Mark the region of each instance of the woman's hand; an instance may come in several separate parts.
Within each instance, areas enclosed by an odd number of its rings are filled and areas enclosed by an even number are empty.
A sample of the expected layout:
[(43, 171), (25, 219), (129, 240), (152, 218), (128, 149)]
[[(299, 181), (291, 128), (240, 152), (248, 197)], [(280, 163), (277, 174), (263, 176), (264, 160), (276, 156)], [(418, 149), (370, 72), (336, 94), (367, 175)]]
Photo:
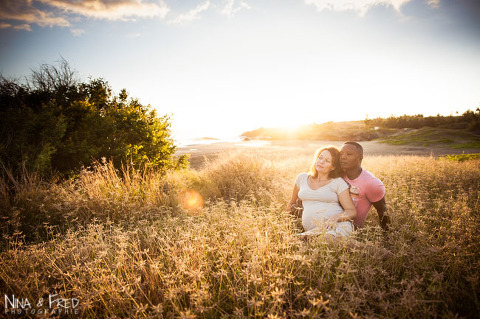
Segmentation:
[(302, 202), (298, 197), (296, 203), (291, 205), (290, 208), (290, 213), (294, 216), (298, 218), (300, 218), (302, 217), (303, 207)]
[(336, 229), (338, 223), (341, 216), (339, 215), (341, 214), (335, 214), (327, 219), (325, 223), (328, 230)]

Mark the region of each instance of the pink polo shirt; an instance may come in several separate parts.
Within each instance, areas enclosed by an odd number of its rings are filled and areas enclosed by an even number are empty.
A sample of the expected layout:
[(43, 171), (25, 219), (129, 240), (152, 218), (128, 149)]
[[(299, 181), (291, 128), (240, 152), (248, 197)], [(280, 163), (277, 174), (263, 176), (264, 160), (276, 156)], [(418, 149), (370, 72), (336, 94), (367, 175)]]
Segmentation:
[(357, 227), (363, 227), (369, 211), (373, 202), (376, 202), (382, 199), (386, 194), (385, 188), (382, 182), (372, 174), (364, 169), (363, 168), (361, 173), (355, 180), (351, 180), (346, 176), (344, 176), (344, 180), (350, 185), (350, 195), (356, 207), (357, 213), (354, 223)]

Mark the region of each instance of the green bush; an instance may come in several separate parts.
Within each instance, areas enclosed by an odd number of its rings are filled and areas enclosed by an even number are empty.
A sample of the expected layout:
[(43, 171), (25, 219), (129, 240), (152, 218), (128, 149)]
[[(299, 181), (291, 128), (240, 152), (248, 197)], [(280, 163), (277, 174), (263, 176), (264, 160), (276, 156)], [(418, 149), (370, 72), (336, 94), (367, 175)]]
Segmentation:
[(102, 79), (91, 79), (87, 82), (80, 82), (75, 79), (75, 72), (71, 70), (66, 62), (62, 61), (59, 66), (42, 65), (38, 71), (34, 71), (25, 85), (0, 76), (0, 161), (3, 165), (17, 173), (24, 167), (43, 176), (47, 176), (57, 172), (63, 175), (70, 175), (78, 172), (80, 168), (104, 157), (112, 161), (117, 169), (127, 162), (137, 167), (150, 166), (164, 171), (173, 168), (184, 167), (187, 162), (185, 156), (176, 160), (172, 157), (176, 149), (171, 136), (169, 116), (158, 116), (156, 112), (150, 105), (144, 106), (137, 100), (129, 97), (125, 89), (118, 96), (114, 96), (108, 83)]

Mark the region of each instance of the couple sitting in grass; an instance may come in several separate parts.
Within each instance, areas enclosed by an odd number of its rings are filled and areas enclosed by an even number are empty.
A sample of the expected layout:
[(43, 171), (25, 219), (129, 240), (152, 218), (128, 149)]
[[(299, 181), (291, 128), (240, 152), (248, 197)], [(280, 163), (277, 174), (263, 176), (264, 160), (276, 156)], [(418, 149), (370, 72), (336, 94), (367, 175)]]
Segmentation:
[(347, 142), (342, 145), (340, 152), (336, 147), (327, 147), (316, 151), (309, 173), (300, 173), (295, 181), (295, 185), (289, 207), (291, 212), (301, 214), (302, 222), (305, 231), (300, 235), (307, 235), (324, 234), (329, 237), (348, 236), (353, 232), (356, 227), (363, 227), (369, 211), (372, 205), (376, 208), (379, 218), (381, 227), (387, 231), (389, 219), (386, 213), (385, 190), (383, 183), (369, 172), (361, 167), (363, 156), (363, 149), (361, 145), (355, 142)]

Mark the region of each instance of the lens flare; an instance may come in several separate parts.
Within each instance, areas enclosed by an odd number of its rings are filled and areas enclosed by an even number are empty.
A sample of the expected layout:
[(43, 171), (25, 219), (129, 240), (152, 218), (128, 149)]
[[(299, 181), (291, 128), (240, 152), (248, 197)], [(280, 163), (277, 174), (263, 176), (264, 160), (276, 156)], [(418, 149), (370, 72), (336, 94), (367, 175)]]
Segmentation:
[(197, 191), (191, 190), (189, 190), (181, 194), (180, 198), (180, 202), (183, 207), (188, 210), (197, 210), (203, 207), (204, 202), (202, 197)]

